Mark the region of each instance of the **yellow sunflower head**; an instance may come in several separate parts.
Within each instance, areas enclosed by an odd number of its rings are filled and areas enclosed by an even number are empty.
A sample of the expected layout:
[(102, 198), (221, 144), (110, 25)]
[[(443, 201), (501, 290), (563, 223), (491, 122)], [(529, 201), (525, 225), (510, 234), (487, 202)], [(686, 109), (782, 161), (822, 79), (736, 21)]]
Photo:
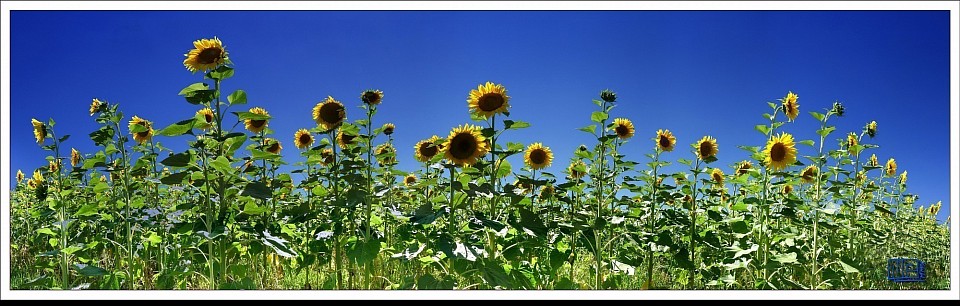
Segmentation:
[(48, 161), (48, 164), (49, 172), (58, 172), (58, 171), (60, 167), (61, 163), (59, 159), (56, 159), (56, 161)]
[(278, 140), (271, 138), (266, 138), (264, 141), (265, 150), (270, 153), (275, 154), (280, 154), (280, 153), (283, 148), (279, 140)]
[(793, 186), (791, 185), (784, 185), (782, 189), (782, 193), (785, 195), (787, 195), (791, 194), (793, 190)]
[(212, 128), (216, 123), (216, 119), (213, 111), (208, 107), (196, 111), (195, 118), (197, 118), (197, 127), (201, 129), (206, 130)]
[(930, 214), (934, 216), (938, 214), (939, 210), (941, 209), (942, 203), (943, 202), (939, 201), (938, 202), (930, 207)]
[(377, 105), (381, 103), (384, 95), (382, 91), (378, 90), (365, 90), (360, 97), (363, 103), (370, 105)]
[[(244, 119), (245, 128), (252, 133), (259, 133), (263, 131), (268, 125), (268, 120), (254, 119)], [(249, 112), (254, 114), (259, 115), (269, 116), (269, 113), (264, 109), (259, 107), (255, 107), (250, 109), (249, 108)]]
[(735, 174), (737, 176), (739, 176), (745, 174), (751, 169), (753, 168), (753, 166), (751, 162), (747, 160), (744, 160), (737, 164), (737, 168)]
[(24, 175), (22, 171), (18, 169), (16, 176), (17, 184), (19, 184), (23, 181), (24, 177)]
[(553, 156), (552, 152), (549, 148), (544, 146), (540, 143), (534, 143), (527, 147), (525, 152), (524, 159), (525, 164), (534, 170), (542, 169), (549, 166), (552, 162)]
[(540, 190), (540, 195), (538, 195), (542, 198), (549, 198), (553, 196), (555, 192), (554, 186), (549, 184), (548, 185), (542, 186)]
[(852, 132), (850, 132), (847, 136), (847, 142), (848, 148), (858, 145), (858, 138), (856, 134)]
[(330, 130), (334, 128), (339, 127), (346, 118), (346, 114), (344, 106), (341, 102), (335, 100), (332, 96), (328, 96), (325, 100), (315, 105), (312, 112), (313, 118), (319, 126), (326, 130)]
[(44, 181), (44, 178), (42, 174), (39, 170), (35, 170), (32, 176), (32, 180), (36, 183), (34, 184), (38, 184)]
[(770, 138), (767, 143), (764, 152), (764, 164), (770, 169), (777, 171), (784, 169), (796, 161), (797, 151), (794, 140), (792, 135), (787, 133), (782, 133), (779, 136), (775, 135)]
[(656, 141), (657, 147), (659, 150), (668, 152), (673, 150), (675, 146), (676, 142), (676, 137), (668, 130), (662, 129), (657, 131), (657, 136)]
[(396, 149), (392, 145), (388, 143), (384, 143), (376, 147), (375, 152), (376, 157), (377, 155), (378, 162), (382, 165), (387, 165), (394, 164), (396, 160), (395, 157), (396, 153)]
[(487, 153), (489, 148), (486, 138), (482, 136), (480, 127), (467, 124), (453, 129), (449, 135), (443, 146), (444, 156), (448, 161), (458, 166), (470, 165), (474, 165), (479, 158)]
[(905, 185), (907, 180), (907, 172), (905, 169), (900, 175), (898, 182), (901, 185)]
[(674, 177), (675, 183), (676, 186), (680, 186), (684, 184), (686, 181), (686, 179), (684, 175), (680, 175), (682, 176), (676, 176)]
[(154, 132), (152, 126), (152, 122), (148, 121), (137, 116), (135, 116), (128, 122), (128, 128), (133, 136), (134, 140), (141, 144), (148, 141), (152, 138)]
[(722, 185), (724, 181), (724, 172), (719, 168), (713, 168), (711, 171), (711, 177), (715, 184)]
[(814, 165), (809, 165), (803, 170), (801, 174), (801, 178), (804, 183), (811, 183), (815, 182), (818, 174), (818, 168)]
[(485, 82), (487, 83), (478, 85), (477, 89), (471, 90), (467, 100), (470, 112), (489, 118), (498, 113), (503, 113), (508, 112), (509, 106), (509, 97), (505, 88), (502, 84), (495, 84), (491, 82)]
[(185, 56), (186, 58), (183, 62), (184, 66), (191, 72), (211, 70), (224, 63), (227, 58), (227, 52), (222, 43), (218, 38), (214, 37), (213, 39), (201, 39), (193, 42), (194, 48), (189, 51)]
[(437, 153), (441, 151), (441, 145), (435, 144), (440, 138), (434, 134), (431, 138), (425, 139), (418, 142), (414, 147), (415, 151), (414, 155), (417, 160), (421, 162), (426, 162), (432, 159)]
[(392, 135), (395, 129), (395, 125), (392, 123), (387, 123), (382, 126), (382, 130), (385, 135)]
[(325, 166), (331, 164), (334, 160), (334, 156), (332, 148), (326, 148), (321, 151), (321, 154), (320, 163)]
[[(579, 179), (586, 175), (588, 171), (588, 169), (583, 161), (577, 160), (568, 165), (567, 171), (572, 179)], [(584, 170), (578, 170), (582, 168)]]
[(415, 183), (416, 183), (417, 179), (415, 175), (413, 174), (408, 174), (404, 179), (404, 184), (405, 186), (409, 186)]
[(524, 195), (529, 194), (533, 191), (533, 188), (531, 184), (524, 182), (523, 182), (518, 179), (514, 181), (514, 194), (520, 195)]
[(37, 143), (42, 145), (45, 138), (46, 138), (47, 134), (47, 130), (45, 124), (35, 119), (32, 119), (33, 132)]
[(705, 136), (697, 142), (696, 147), (696, 154), (699, 159), (705, 160), (711, 157), (715, 157), (718, 152), (718, 146), (716, 141), (717, 140), (710, 136)]
[(782, 104), (784, 112), (790, 121), (795, 120), (799, 113), (798, 95), (789, 91), (786, 97), (782, 98)]
[(875, 136), (877, 132), (877, 125), (876, 121), (871, 121), (871, 122), (867, 124), (865, 128), (867, 133), (871, 138), (875, 137)]
[(868, 165), (872, 167), (878, 167), (879, 165), (878, 160), (875, 154), (872, 154), (870, 158), (869, 159), (869, 163)]
[(89, 111), (90, 116), (92, 116), (97, 113), (101, 110), (101, 106), (105, 104), (99, 100), (95, 98), (93, 98), (91, 103)]
[(855, 178), (855, 183), (861, 184), (865, 183), (866, 179), (866, 175), (865, 171), (862, 170), (858, 172)]
[(356, 144), (357, 136), (355, 135), (345, 135), (341, 129), (337, 134), (337, 142), (340, 148), (344, 149)]
[(314, 143), (314, 139), (308, 130), (304, 129), (300, 129), (295, 132), (294, 141), (295, 146), (300, 149), (307, 149)]
[(71, 151), (71, 165), (72, 167), (76, 167), (79, 163), (81, 158), (81, 155), (79, 151), (74, 148), (72, 148)]
[(886, 163), (885, 168), (885, 173), (887, 177), (892, 177), (897, 174), (896, 173), (897, 169), (897, 164), (894, 158), (890, 158)]
[(614, 131), (621, 140), (625, 140), (634, 136), (635, 130), (633, 123), (629, 119), (623, 118), (615, 118), (612, 126)]

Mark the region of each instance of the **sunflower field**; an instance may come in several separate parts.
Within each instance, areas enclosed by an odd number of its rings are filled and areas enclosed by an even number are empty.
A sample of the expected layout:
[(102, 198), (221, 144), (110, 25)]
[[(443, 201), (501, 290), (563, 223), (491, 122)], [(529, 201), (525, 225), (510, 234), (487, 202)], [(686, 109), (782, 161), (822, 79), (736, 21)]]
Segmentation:
[[(922, 206), (908, 189), (907, 171), (898, 168), (895, 159), (878, 160), (878, 123), (869, 121), (860, 131), (837, 131), (831, 122), (849, 119), (841, 102), (809, 107), (816, 110), (801, 114), (798, 94), (790, 92), (775, 102), (757, 103), (759, 125), (743, 127), (749, 133), (757, 132), (755, 144), (727, 144), (706, 134), (699, 139), (677, 139), (670, 130), (638, 131), (629, 118), (616, 116), (617, 93), (605, 89), (596, 97), (583, 97), (584, 128), (596, 141), (573, 148), (551, 148), (548, 143), (518, 143), (509, 133), (531, 126), (510, 113), (510, 98), (504, 85), (487, 82), (465, 92), (469, 113), (463, 123), (414, 144), (394, 143), (394, 124), (374, 124), (378, 105), (388, 103), (382, 90), (365, 90), (356, 98), (340, 100), (329, 95), (310, 109), (315, 126), (304, 127), (292, 135), (274, 135), (268, 105), (248, 107), (246, 91), (228, 88), (235, 71), (224, 44), (217, 38), (196, 40), (182, 63), (197, 79), (178, 94), (197, 110), (166, 126), (154, 125), (149, 114), (125, 115), (120, 104), (93, 98), (88, 113), (100, 128), (87, 133), (99, 150), (85, 153), (69, 147), (70, 136), (52, 119), (31, 121), (36, 143), (49, 153), (47, 167), (17, 172), (17, 186), (11, 193), (11, 284), (14, 289), (483, 289), (948, 289), (950, 258), (948, 223), (935, 220), (940, 203)], [(887, 260), (893, 258), (917, 258), (927, 263), (924, 282), (897, 283), (887, 280)], [(819, 139), (796, 139), (790, 132), (794, 120), (817, 120)], [(723, 150), (747, 150), (752, 158), (723, 166), (717, 160)], [(398, 154), (412, 154), (423, 166), (409, 173), (395, 168)], [(554, 160), (554, 149), (575, 151), (570, 161)], [(189, 144), (182, 153), (164, 147), (159, 141)], [(509, 156), (522, 156), (523, 165), (507, 162)], [(287, 164), (283, 157), (301, 156), (303, 161)]]

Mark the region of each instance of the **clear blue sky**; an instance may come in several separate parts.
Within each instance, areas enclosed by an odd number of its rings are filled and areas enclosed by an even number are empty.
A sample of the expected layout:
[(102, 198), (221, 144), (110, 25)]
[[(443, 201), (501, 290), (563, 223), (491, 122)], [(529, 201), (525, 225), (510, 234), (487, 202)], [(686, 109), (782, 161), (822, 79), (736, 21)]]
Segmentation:
[[(665, 159), (694, 158), (686, 147), (707, 133), (719, 140), (719, 165), (727, 166), (748, 157), (737, 145), (763, 146), (764, 140), (752, 127), (765, 121), (759, 114), (769, 110), (765, 102), (783, 97), (789, 90), (799, 94), (801, 117), (784, 128), (799, 139), (815, 139), (816, 122), (807, 113), (829, 107), (834, 100), (844, 101), (848, 115), (835, 122), (837, 138), (875, 119), (879, 124), (876, 153), (882, 162), (893, 156), (909, 174), (909, 190), (922, 196), (918, 204), (945, 203), (937, 219), (946, 219), (950, 203), (949, 148), (949, 12), (628, 12), (83, 12), (15, 11), (11, 13), (11, 178), (17, 169), (31, 170), (45, 164), (43, 151), (32, 140), (30, 118), (55, 118), (59, 133), (73, 135), (65, 145), (89, 154), (96, 149), (87, 135), (98, 127), (87, 113), (91, 97), (121, 104), (126, 116), (139, 115), (161, 127), (193, 115), (197, 108), (176, 95), (180, 89), (202, 78), (187, 71), (181, 63), (193, 40), (217, 36), (224, 42), (237, 71), (224, 85), (225, 93), (244, 88), (252, 105), (266, 108), (275, 119), (269, 123), (284, 144), (284, 157), (290, 164), (299, 159), (292, 141), (295, 129), (314, 126), (308, 111), (328, 94), (348, 104), (348, 120), (361, 118), (359, 95), (363, 89), (380, 88), (386, 95), (375, 123), (394, 122), (401, 170), (415, 170), (412, 147), (415, 142), (434, 134), (445, 136), (455, 125), (470, 122), (465, 100), (471, 88), (487, 80), (505, 84), (511, 97), (511, 119), (532, 122), (532, 128), (506, 133), (503, 141), (542, 142), (555, 152), (554, 165), (547, 170), (559, 175), (579, 143), (591, 143), (591, 136), (575, 129), (590, 124), (589, 115), (597, 107), (590, 102), (604, 87), (616, 91), (621, 101), (612, 116), (632, 118), (638, 135), (622, 149), (631, 159), (645, 163), (657, 128), (674, 131), (680, 150), (665, 154)], [(157, 138), (166, 145), (182, 151), (185, 139)], [(801, 155), (816, 154), (813, 148), (800, 145)], [(520, 155), (510, 158), (515, 166), (522, 162)]]

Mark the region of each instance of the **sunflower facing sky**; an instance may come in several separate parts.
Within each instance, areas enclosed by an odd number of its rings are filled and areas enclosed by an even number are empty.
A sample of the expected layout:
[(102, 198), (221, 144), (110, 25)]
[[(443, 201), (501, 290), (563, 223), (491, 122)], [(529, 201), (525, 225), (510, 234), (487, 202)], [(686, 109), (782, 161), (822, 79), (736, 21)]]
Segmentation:
[(472, 166), (479, 158), (487, 153), (489, 149), (486, 139), (481, 133), (480, 127), (467, 124), (455, 128), (452, 130), (443, 146), (445, 159), (458, 166), (468, 165)]
[(148, 121), (137, 116), (133, 116), (133, 117), (128, 124), (128, 128), (133, 135), (134, 140), (138, 142), (138, 144), (142, 144), (148, 141), (152, 138), (154, 132), (152, 126), (152, 122)]
[(415, 183), (416, 183), (417, 179), (415, 175), (411, 173), (404, 177), (404, 184), (405, 186), (409, 186)]
[(769, 139), (763, 152), (765, 165), (770, 169), (777, 171), (784, 169), (796, 161), (797, 151), (794, 140), (792, 135), (785, 132), (778, 136), (776, 134)]
[(524, 161), (527, 166), (534, 170), (542, 169), (549, 166), (552, 162), (553, 156), (552, 152), (549, 148), (544, 146), (540, 142), (534, 143), (527, 147), (524, 157)]
[(615, 118), (612, 127), (614, 131), (621, 140), (625, 140), (634, 136), (635, 130), (633, 123), (629, 119), (623, 118)]
[(711, 157), (715, 157), (718, 152), (718, 145), (716, 141), (717, 140), (710, 136), (705, 136), (696, 143), (696, 154), (698, 159), (705, 160)]
[(801, 178), (804, 183), (811, 183), (815, 182), (817, 174), (818, 174), (818, 168), (814, 165), (810, 165), (804, 169), (801, 174)]
[(664, 129), (657, 130), (657, 136), (656, 140), (657, 148), (662, 151), (669, 152), (673, 150), (676, 143), (676, 139), (674, 135), (668, 130)]
[(193, 42), (194, 48), (184, 55), (186, 58), (183, 62), (184, 66), (191, 72), (211, 70), (222, 64), (227, 57), (227, 53), (221, 41), (216, 36), (212, 39), (201, 39)]
[(43, 144), (43, 142), (47, 135), (47, 131), (45, 125), (41, 122), (35, 119), (35, 118), (31, 120), (31, 121), (33, 128), (33, 133), (38, 144)]
[(294, 141), (295, 146), (299, 149), (304, 150), (302, 149), (307, 149), (314, 143), (314, 139), (308, 130), (304, 129), (300, 129), (295, 132)]
[(325, 130), (330, 130), (340, 126), (346, 118), (346, 115), (344, 105), (340, 102), (336, 100), (331, 96), (329, 96), (315, 106), (312, 112), (312, 116), (316, 123)]
[(18, 169), (16, 176), (17, 184), (19, 184), (23, 181), (24, 177), (24, 175), (22, 171)]
[(791, 121), (795, 120), (799, 114), (799, 105), (797, 101), (798, 99), (798, 95), (789, 91), (786, 97), (782, 98), (782, 104), (785, 115), (789, 118), (790, 122)]
[(440, 138), (434, 134), (431, 138), (425, 139), (418, 142), (414, 147), (415, 151), (414, 155), (417, 160), (421, 162), (426, 162), (433, 158), (441, 149), (436, 143)]
[(504, 113), (509, 111), (509, 97), (505, 88), (502, 84), (495, 84), (491, 82), (487, 82), (484, 84), (478, 85), (477, 89), (471, 90), (467, 101), (470, 112), (489, 118), (498, 113)]
[(197, 127), (203, 130), (206, 130), (212, 128), (216, 122), (214, 112), (208, 107), (196, 111), (195, 116), (197, 120)]
[[(245, 128), (252, 133), (259, 133), (265, 129), (268, 125), (268, 120), (262, 120), (244, 119)], [(249, 112), (254, 114), (261, 115), (269, 115), (265, 109), (259, 107), (256, 107), (249, 109)]]
[(896, 173), (897, 169), (897, 164), (894, 158), (890, 158), (886, 163), (884, 169), (885, 169), (885, 173), (887, 177), (892, 177), (897, 174)]
[(379, 90), (365, 90), (360, 97), (362, 102), (369, 105), (377, 105), (381, 103), (384, 96), (383, 92)]

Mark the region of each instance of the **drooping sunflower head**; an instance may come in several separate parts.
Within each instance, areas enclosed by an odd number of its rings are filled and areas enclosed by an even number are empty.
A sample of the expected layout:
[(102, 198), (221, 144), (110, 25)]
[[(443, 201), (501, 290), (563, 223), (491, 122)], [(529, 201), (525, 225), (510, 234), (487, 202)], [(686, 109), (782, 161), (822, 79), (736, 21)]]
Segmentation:
[(858, 145), (858, 138), (856, 134), (852, 132), (850, 132), (847, 136), (847, 142), (848, 148)]
[(614, 131), (621, 140), (625, 140), (634, 136), (635, 130), (633, 123), (629, 119), (623, 118), (615, 118), (612, 127)]
[(23, 181), (24, 177), (24, 175), (22, 171), (18, 169), (16, 176), (17, 184), (19, 184)]
[(489, 118), (496, 114), (508, 112), (509, 108), (509, 97), (505, 88), (502, 84), (495, 84), (491, 82), (487, 82), (484, 84), (480, 84), (477, 88), (470, 91), (467, 101), (470, 112)]
[(656, 145), (659, 150), (667, 152), (672, 151), (674, 148), (676, 143), (676, 139), (674, 135), (670, 131), (665, 129), (662, 129), (657, 131)]
[(803, 170), (801, 174), (801, 178), (804, 183), (812, 183), (816, 181), (816, 178), (818, 174), (818, 168), (814, 165), (809, 165)]
[(676, 186), (680, 186), (684, 184), (686, 181), (685, 175), (677, 175), (679, 176), (674, 176), (675, 184)]
[(875, 154), (872, 154), (870, 158), (869, 159), (869, 163), (868, 165), (872, 167), (878, 167), (879, 165), (878, 160)]
[(527, 147), (525, 152), (524, 159), (525, 164), (534, 170), (542, 169), (549, 166), (552, 162), (553, 156), (552, 152), (548, 147), (544, 146), (540, 143), (534, 143)]
[(718, 152), (718, 146), (716, 141), (717, 140), (710, 136), (705, 136), (696, 143), (696, 154), (699, 159), (705, 160), (711, 157), (715, 157)]
[(516, 181), (515, 179), (513, 186), (514, 186), (513, 190), (514, 194), (519, 195), (524, 195), (532, 193), (533, 189), (532, 185), (529, 183), (521, 181), (518, 178)]
[(555, 192), (555, 187), (551, 184), (546, 185), (541, 187), (539, 196), (542, 198), (549, 198), (553, 196)]
[(304, 129), (300, 129), (295, 132), (294, 141), (295, 146), (299, 149), (303, 150), (304, 149), (308, 149), (314, 142), (314, 138), (308, 130)]
[(208, 107), (196, 111), (195, 116), (197, 124), (197, 127), (203, 130), (211, 129), (216, 123), (216, 119), (214, 113), (212, 109)]
[(415, 157), (418, 161), (422, 162), (426, 162), (432, 159), (441, 150), (440, 145), (435, 143), (441, 138), (435, 135), (430, 138), (419, 141), (414, 147), (415, 151)]
[(334, 128), (339, 127), (346, 118), (345, 108), (342, 103), (336, 100), (331, 96), (328, 97), (316, 105), (313, 109), (312, 115), (313, 118), (319, 126), (326, 130), (330, 130)]
[(60, 168), (61, 163), (59, 159), (54, 160), (56, 161), (48, 161), (48, 166), (49, 172), (53, 173), (54, 172), (58, 172), (58, 171)]
[(35, 119), (32, 119), (33, 133), (38, 144), (43, 144), (43, 142), (47, 135), (47, 132), (45, 124)]
[(792, 135), (787, 133), (782, 133), (779, 136), (775, 135), (770, 138), (767, 143), (764, 152), (764, 164), (770, 169), (777, 171), (784, 169), (796, 161), (797, 151), (794, 140)]
[[(248, 119), (250, 118), (244, 120), (245, 128), (249, 131), (253, 133), (259, 133), (263, 131), (268, 125), (268, 120), (264, 119)], [(258, 115), (269, 116), (269, 113), (264, 109), (259, 107), (255, 107), (248, 110), (250, 113)]]
[(413, 174), (408, 174), (408, 175), (404, 177), (404, 184), (405, 186), (409, 186), (415, 183), (416, 183), (417, 179), (415, 175)]
[(134, 140), (141, 144), (148, 141), (152, 138), (154, 132), (152, 126), (152, 122), (148, 121), (137, 116), (135, 116), (128, 122), (128, 128), (133, 136)]
[(348, 147), (356, 144), (357, 140), (357, 136), (355, 135), (350, 135), (344, 134), (342, 130), (339, 130), (336, 137), (338, 145), (342, 149), (348, 148)]
[(930, 207), (930, 215), (934, 216), (938, 214), (939, 210), (941, 209), (942, 203), (943, 202), (939, 201), (938, 202)]
[(101, 111), (101, 106), (105, 104), (99, 100), (95, 98), (93, 98), (91, 103), (89, 111), (90, 116), (92, 116), (100, 111)]
[(894, 158), (890, 158), (886, 163), (884, 169), (885, 169), (885, 173), (887, 177), (892, 177), (897, 174), (896, 173), (897, 169), (897, 164)]
[(71, 165), (72, 167), (76, 167), (79, 163), (81, 158), (81, 155), (79, 151), (72, 147), (71, 152)]
[(902, 172), (899, 177), (898, 182), (901, 185), (905, 185), (907, 180), (907, 172), (906, 170)]
[(271, 138), (266, 138), (264, 141), (264, 146), (266, 151), (273, 154), (280, 154), (280, 153), (283, 148), (279, 140), (278, 140)]
[(839, 117), (843, 117), (844, 113), (845, 113), (845, 109), (841, 102), (839, 101), (835, 101), (833, 105), (833, 112)]
[(609, 103), (610, 102), (615, 102), (617, 98), (617, 97), (616, 93), (608, 89), (606, 89), (601, 91), (600, 96), (602, 100)]
[(474, 165), (479, 158), (487, 153), (489, 148), (486, 138), (482, 136), (480, 127), (467, 124), (453, 128), (442, 148), (445, 152), (444, 157), (450, 162), (458, 166), (470, 165)]
[(332, 148), (326, 148), (321, 151), (321, 154), (320, 163), (325, 166), (333, 163), (334, 161), (334, 156)]
[(375, 154), (377, 156), (378, 162), (382, 165), (388, 165), (396, 163), (396, 149), (392, 145), (388, 143), (384, 143), (376, 147)]
[(570, 178), (575, 179), (580, 179), (588, 173), (588, 169), (583, 161), (579, 160), (576, 160), (569, 165), (567, 169), (568, 175), (569, 173)]
[(722, 185), (724, 181), (724, 172), (719, 168), (713, 168), (711, 171), (711, 177), (715, 184)]
[(751, 169), (753, 168), (753, 166), (751, 162), (747, 160), (744, 160), (737, 164), (737, 167), (735, 175), (738, 176), (745, 174)]
[(785, 195), (787, 195), (791, 194), (793, 190), (793, 186), (788, 184), (785, 184), (782, 189), (782, 193)]
[(799, 114), (799, 105), (797, 101), (799, 96), (789, 91), (786, 97), (782, 98), (782, 104), (784, 112), (787, 117), (791, 121), (795, 120)]
[(387, 123), (382, 126), (382, 130), (385, 135), (392, 135), (395, 129), (395, 125), (392, 123)]
[(866, 125), (865, 129), (868, 135), (872, 138), (876, 136), (877, 132), (877, 125), (876, 121), (872, 121)]
[(363, 103), (370, 105), (377, 105), (381, 103), (384, 96), (383, 92), (380, 90), (365, 90), (360, 97)]
[(186, 68), (191, 72), (211, 70), (224, 63), (227, 58), (227, 53), (221, 41), (216, 36), (212, 39), (201, 39), (193, 42), (194, 48), (189, 51), (185, 56), (186, 58), (183, 63)]

